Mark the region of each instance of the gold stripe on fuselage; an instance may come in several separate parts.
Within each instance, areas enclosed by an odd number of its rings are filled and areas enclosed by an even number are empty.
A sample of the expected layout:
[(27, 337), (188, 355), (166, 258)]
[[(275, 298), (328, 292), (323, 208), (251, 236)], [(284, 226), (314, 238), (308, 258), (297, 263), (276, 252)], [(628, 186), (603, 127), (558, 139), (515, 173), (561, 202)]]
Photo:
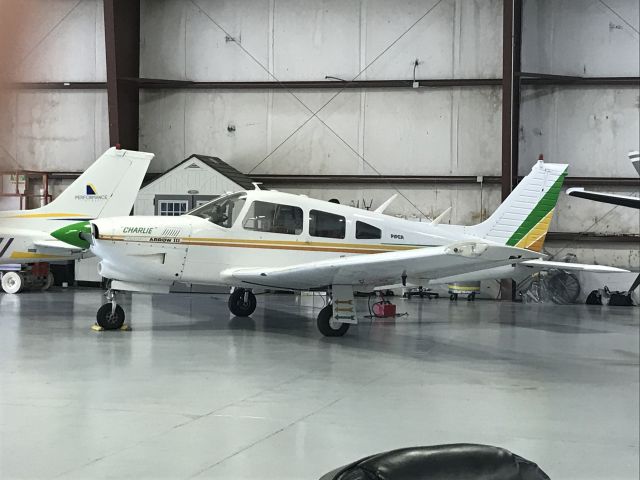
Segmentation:
[(32, 214), (21, 214), (4, 217), (1, 218), (54, 218), (59, 217), (66, 218), (79, 217), (83, 218), (87, 216), (86, 215), (75, 213), (36, 213)]
[[(410, 250), (424, 247), (415, 245), (358, 244), (331, 242), (309, 242), (303, 241), (297, 242), (277, 240), (260, 240), (213, 238), (181, 238), (179, 243), (152, 242), (146, 237), (134, 237), (118, 235), (101, 235), (99, 240), (124, 241), (172, 245), (180, 244), (184, 245), (211, 246), (238, 248), (273, 249), (334, 252), (343, 253), (383, 253), (394, 251)], [(165, 237), (169, 240), (174, 240), (174, 237)]]
[(63, 259), (68, 258), (68, 256), (60, 255), (56, 255), (46, 254), (27, 252), (14, 251), (10, 254), (9, 258), (16, 259), (42, 259), (46, 258), (57, 259)]

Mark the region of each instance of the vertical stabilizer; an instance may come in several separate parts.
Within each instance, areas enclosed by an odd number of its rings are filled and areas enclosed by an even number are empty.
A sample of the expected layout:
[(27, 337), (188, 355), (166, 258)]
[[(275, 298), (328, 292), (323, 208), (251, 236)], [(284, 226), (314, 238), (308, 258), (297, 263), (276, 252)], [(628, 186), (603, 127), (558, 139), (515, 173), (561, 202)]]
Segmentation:
[(113, 146), (99, 158), (78, 178), (57, 197), (50, 203), (40, 208), (28, 211), (31, 217), (39, 215), (50, 217), (54, 216), (62, 218), (83, 220), (101, 217), (129, 215), (146, 172), (154, 154), (127, 150), (118, 150)]
[(548, 164), (540, 160), (533, 167), (530, 173), (521, 181), (507, 198), (487, 220), (469, 229), (472, 234), (498, 243), (537, 251), (541, 251), (568, 167), (566, 164)]

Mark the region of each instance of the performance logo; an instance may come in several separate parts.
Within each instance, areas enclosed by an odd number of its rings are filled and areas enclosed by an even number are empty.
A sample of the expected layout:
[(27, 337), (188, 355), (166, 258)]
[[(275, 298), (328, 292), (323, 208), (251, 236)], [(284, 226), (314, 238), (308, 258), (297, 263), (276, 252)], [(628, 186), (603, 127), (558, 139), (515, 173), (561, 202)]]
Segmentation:
[(98, 195), (96, 187), (91, 183), (86, 183), (86, 193), (83, 195), (76, 195), (75, 198), (77, 200), (107, 200), (109, 196), (105, 195)]

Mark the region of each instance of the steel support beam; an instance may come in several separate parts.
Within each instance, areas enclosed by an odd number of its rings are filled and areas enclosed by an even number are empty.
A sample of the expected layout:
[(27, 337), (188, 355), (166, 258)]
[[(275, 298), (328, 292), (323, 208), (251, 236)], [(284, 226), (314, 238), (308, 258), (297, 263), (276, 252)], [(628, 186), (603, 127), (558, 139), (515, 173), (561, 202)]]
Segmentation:
[(503, 60), (502, 83), (502, 155), (502, 185), (501, 192), (504, 201), (517, 183), (518, 168), (520, 105), (520, 78), (519, 73), (521, 61), (522, 0), (503, 0)]
[(140, 36), (140, 0), (104, 0), (105, 41), (107, 70), (107, 86), (109, 121), (109, 136), (111, 145), (120, 145), (124, 148), (138, 150), (139, 111), (139, 89), (135, 83), (127, 82), (121, 79), (139, 76)]
[[(379, 88), (398, 89), (414, 89), (412, 80), (367, 80), (350, 82), (330, 81), (295, 81), (273, 82), (243, 81), (226, 82), (200, 81), (196, 82), (179, 80), (161, 79), (141, 79), (128, 77), (117, 79), (121, 83), (134, 83), (139, 89), (223, 89), (230, 90), (281, 89), (375, 89)], [(640, 87), (640, 77), (577, 77), (530, 73), (519, 73), (520, 86), (545, 87), (551, 86), (560, 87), (601, 87), (605, 88)], [(107, 82), (75, 82), (16, 82), (7, 84), (7, 88), (21, 90), (46, 90), (107, 89)], [(427, 79), (417, 80), (420, 88), (494, 87), (502, 85), (502, 78), (483, 79)]]
[(22, 90), (102, 90), (107, 88), (106, 82), (20, 82), (16, 83), (12, 83), (7, 86), (11, 89)]

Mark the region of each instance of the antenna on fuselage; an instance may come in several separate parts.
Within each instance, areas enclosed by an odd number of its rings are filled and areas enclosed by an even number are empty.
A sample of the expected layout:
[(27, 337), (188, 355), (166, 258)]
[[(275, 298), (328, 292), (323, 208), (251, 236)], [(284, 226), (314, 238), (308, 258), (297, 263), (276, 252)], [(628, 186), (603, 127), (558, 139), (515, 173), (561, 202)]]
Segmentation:
[(431, 222), (431, 225), (435, 225), (433, 226), (440, 224), (440, 223), (447, 214), (451, 211), (452, 207), (450, 206)]
[(393, 195), (377, 208), (373, 211), (376, 213), (383, 213), (390, 204), (397, 198), (398, 194), (397, 193)]
[(252, 186), (253, 185), (255, 190), (261, 190), (260, 185), (264, 182), (252, 182)]

